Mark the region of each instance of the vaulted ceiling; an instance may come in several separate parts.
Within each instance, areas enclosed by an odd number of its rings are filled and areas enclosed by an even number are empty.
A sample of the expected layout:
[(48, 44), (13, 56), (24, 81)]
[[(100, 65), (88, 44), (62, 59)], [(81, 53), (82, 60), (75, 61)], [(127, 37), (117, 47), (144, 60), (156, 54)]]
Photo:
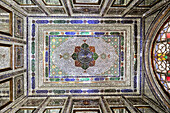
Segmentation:
[(42, 15), (49, 16), (90, 16), (107, 17), (114, 16), (118, 17), (131, 16), (129, 17), (138, 16), (142, 16), (151, 11), (148, 10), (152, 10), (154, 5), (161, 6), (166, 3), (165, 0), (6, 0), (3, 2), (5, 2), (16, 8), (20, 9), (20, 11), (26, 15), (31, 16), (37, 15), (37, 13), (40, 17)]

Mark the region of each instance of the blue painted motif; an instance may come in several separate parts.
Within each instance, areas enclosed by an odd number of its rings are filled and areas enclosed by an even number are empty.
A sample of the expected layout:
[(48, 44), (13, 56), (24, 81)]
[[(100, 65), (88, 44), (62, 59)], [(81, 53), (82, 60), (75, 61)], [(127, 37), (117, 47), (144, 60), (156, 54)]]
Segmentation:
[(93, 80), (98, 81), (103, 81), (105, 79), (103, 78), (96, 78)]
[(137, 88), (137, 76), (134, 76), (134, 88)]
[(48, 24), (50, 22), (47, 20), (37, 20), (36, 23), (39, 24)]
[(35, 34), (35, 24), (32, 24), (32, 35), (34, 38)]
[(70, 90), (70, 93), (82, 93), (84, 91), (80, 90)]
[(66, 35), (75, 35), (77, 33), (75, 32), (65, 32)]
[(104, 32), (95, 32), (95, 35), (104, 35), (106, 33)]
[(65, 81), (75, 81), (75, 79), (73, 78), (66, 78)]
[(48, 90), (37, 90), (36, 93), (48, 93)]
[(48, 62), (48, 52), (46, 51), (45, 57), (45, 61)]
[(131, 89), (122, 89), (121, 92), (133, 92), (133, 90)]
[(88, 93), (98, 93), (100, 91), (97, 89), (93, 89), (95, 90), (87, 90)]
[(35, 89), (35, 77), (32, 77), (31, 81), (32, 79), (32, 89)]
[(88, 20), (87, 23), (90, 24), (98, 24), (99, 22), (99, 20)]
[(73, 24), (82, 24), (84, 22), (81, 20), (71, 20), (70, 22)]

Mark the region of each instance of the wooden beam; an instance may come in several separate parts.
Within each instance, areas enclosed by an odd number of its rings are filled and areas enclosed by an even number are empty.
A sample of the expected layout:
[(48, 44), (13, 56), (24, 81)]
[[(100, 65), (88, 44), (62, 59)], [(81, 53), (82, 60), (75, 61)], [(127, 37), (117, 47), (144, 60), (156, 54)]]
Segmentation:
[(72, 102), (72, 98), (73, 97), (69, 96), (66, 101), (64, 106), (62, 110), (62, 113), (71, 113)]
[(166, 6), (170, 4), (170, 1), (168, 0), (162, 0), (162, 1), (153, 6), (153, 7), (146, 12), (144, 13), (142, 17), (145, 18), (149, 16), (150, 14), (155, 12)]
[(28, 17), (28, 13), (24, 10), (22, 9), (20, 5), (19, 5), (15, 2), (12, 0), (2, 0), (1, 2), (0, 0), (0, 5), (5, 6), (7, 6), (8, 9), (14, 12), (20, 13), (21, 14), (26, 17), (27, 15)]
[(31, 0), (43, 11), (46, 15), (50, 15), (50, 13), (46, 7), (46, 6), (43, 1), (39, 0)]
[(105, 16), (107, 12), (110, 8), (112, 4), (112, 2), (115, 0), (105, 0), (105, 3), (104, 1), (103, 6), (100, 13), (101, 16)]
[(145, 0), (133, 0), (122, 14), (121, 16), (123, 17), (127, 15), (126, 14), (130, 11), (136, 6), (144, 1)]
[(70, 16), (71, 16), (72, 11), (71, 4), (69, 0), (64, 0), (60, 1), (63, 2), (63, 6), (64, 6), (69, 17)]
[(33, 113), (42, 113), (43, 111), (44, 109), (45, 111), (45, 107), (43, 106), (46, 106), (48, 101), (49, 101), (49, 97), (47, 97), (47, 98), (43, 100), (43, 101), (39, 106)]
[(14, 103), (14, 107), (13, 105), (12, 108), (11, 113), (16, 113), (16, 111), (18, 111), (20, 107), (22, 107), (23, 104), (27, 102), (26, 101), (29, 99), (25, 96), (22, 100), (15, 102), (14, 100), (15, 105)]
[(123, 96), (122, 95), (122, 99), (124, 100), (126, 106), (131, 113), (142, 113), (142, 112), (132, 105), (130, 101)]
[(159, 105), (151, 99), (144, 95), (143, 98), (144, 101), (148, 103), (151, 107), (157, 111), (161, 112), (162, 113), (169, 113), (170, 112), (167, 108), (166, 111)]
[(101, 96), (100, 100), (100, 104), (102, 105), (100, 105), (103, 109), (103, 111), (101, 112), (106, 113), (112, 113), (111, 108), (110, 110), (109, 105), (103, 96)]

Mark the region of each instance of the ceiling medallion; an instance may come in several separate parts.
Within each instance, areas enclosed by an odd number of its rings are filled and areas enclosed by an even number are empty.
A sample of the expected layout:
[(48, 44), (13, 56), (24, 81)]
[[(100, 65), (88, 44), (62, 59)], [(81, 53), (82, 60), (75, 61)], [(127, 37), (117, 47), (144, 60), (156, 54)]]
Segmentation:
[(84, 43), (80, 46), (76, 46), (75, 49), (74, 54), (73, 52), (72, 57), (75, 61), (75, 65), (76, 67), (80, 67), (85, 70), (89, 68), (91, 66), (95, 66), (95, 60), (97, 60), (99, 56), (97, 55), (99, 54), (95, 53), (95, 48), (94, 46), (90, 46), (86, 43)]

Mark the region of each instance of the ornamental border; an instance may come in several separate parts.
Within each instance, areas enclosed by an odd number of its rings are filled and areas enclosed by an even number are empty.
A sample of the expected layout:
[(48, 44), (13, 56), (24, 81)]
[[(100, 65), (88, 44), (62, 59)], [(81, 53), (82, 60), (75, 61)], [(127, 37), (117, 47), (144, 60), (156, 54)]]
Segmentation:
[[(87, 35), (89, 36), (85, 35), (75, 35), (77, 36), (73, 35), (75, 36), (72, 35), (68, 36), (67, 34), (66, 37), (80, 37), (80, 36), (83, 37), (83, 36), (86, 37), (95, 37), (95, 35)], [(103, 81), (104, 79), (102, 78), (106, 76), (96, 76), (96, 81), (95, 79), (96, 83), (98, 81)], [(119, 68), (118, 66), (119, 69), (117, 70), (122, 70), (120, 68), (120, 57), (122, 58), (121, 56), (124, 56), (122, 54), (119, 58)], [(66, 77), (61, 77), (63, 78), (67, 78), (65, 79), (69, 78), (73, 78), (72, 76), (68, 76)], [(122, 78), (120, 74), (120, 73), (119, 71), (119, 76), (117, 76), (116, 77), (116, 78), (119, 77), (118, 79)], [(108, 36), (106, 37), (110, 36), (111, 38), (111, 35), (100, 35), (103, 37)], [(59, 36), (61, 35), (57, 36), (55, 34), (55, 38), (56, 37), (64, 37), (66, 36)], [(50, 41), (50, 36), (54, 36), (54, 35), (49, 35), (49, 37), (48, 35), (49, 39)], [(119, 54), (122, 53), (123, 52), (121, 48), (121, 52), (119, 51)], [(85, 78), (90, 77), (94, 77), (92, 76), (88, 76)], [(119, 41), (119, 45), (121, 41), (121, 38)], [(117, 32), (116, 32), (116, 34), (121, 34)], [(76, 78), (78, 77), (76, 76), (74, 76), (74, 78)], [(119, 38), (120, 38), (123, 36), (119, 36)], [(48, 55), (45, 55), (46, 58)], [(120, 44), (119, 49), (120, 50), (120, 46), (121, 46)], [(47, 49), (45, 53), (48, 51)], [(114, 77), (112, 75), (113, 78), (112, 79), (115, 77), (114, 75)], [(111, 77), (112, 76), (109, 76), (107, 77)], [(98, 31), (97, 33), (99, 33)], [(58, 78), (57, 76), (56, 78)]]
[[(113, 24), (117, 23), (126, 24), (134, 24), (134, 53), (135, 51), (134, 58), (134, 75), (134, 90), (130, 89), (124, 89), (115, 91), (117, 90), (115, 89), (107, 89), (99, 91), (98, 89), (90, 90), (86, 92), (91, 93), (101, 93), (105, 92), (109, 93), (118, 92), (137, 92), (137, 65), (137, 33), (137, 21), (129, 20), (89, 20), (85, 21), (85, 19), (82, 23), (82, 21), (75, 20), (69, 21), (71, 20), (65, 20), (63, 21), (67, 21), (63, 23), (66, 24), (98, 24)], [(141, 80), (142, 62), (142, 54), (141, 56), (142, 50), (142, 19), (140, 18), (139, 17), (140, 21), (140, 84), (139, 95), (141, 95)], [(35, 23), (40, 24), (46, 24), (54, 22), (51, 19), (50, 21), (46, 20), (36, 20), (38, 21), (33, 20), (32, 23), (32, 37), (34, 38), (33, 42), (35, 43)], [(68, 91), (62, 90), (55, 90), (54, 91), (59, 93), (57, 94), (62, 94), (66, 92), (66, 93), (70, 92), (71, 93), (81, 93), (85, 91), (79, 90), (72, 90)], [(36, 93), (49, 93), (53, 91), (43, 90), (37, 90)], [(32, 80), (32, 87), (34, 89), (33, 86), (35, 86), (35, 79), (34, 74), (31, 75), (33, 75)], [(27, 96), (28, 94), (28, 71), (27, 73)], [(28, 16), (27, 18), (27, 33), (28, 31)], [(28, 49), (27, 51), (27, 66), (28, 64)], [(32, 93), (35, 93), (35, 89), (34, 91), (33, 89)], [(27, 42), (28, 40), (28, 33), (27, 35)], [(28, 42), (27, 44), (27, 50), (28, 48)], [(54, 23), (57, 24), (55, 23), (60, 24), (59, 22)], [(136, 19), (138, 18), (133, 18), (133, 17), (131, 18)]]

